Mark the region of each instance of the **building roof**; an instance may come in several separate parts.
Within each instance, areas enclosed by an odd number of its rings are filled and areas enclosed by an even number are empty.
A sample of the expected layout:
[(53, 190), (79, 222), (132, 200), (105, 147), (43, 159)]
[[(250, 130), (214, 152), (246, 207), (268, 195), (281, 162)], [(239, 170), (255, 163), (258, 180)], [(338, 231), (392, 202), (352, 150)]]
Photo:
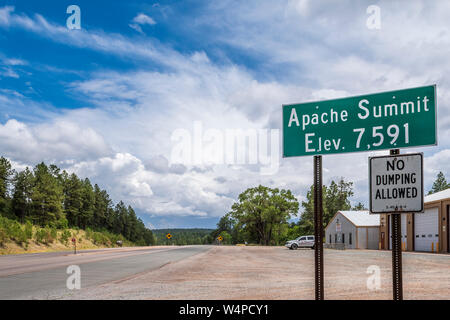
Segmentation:
[(447, 189), (430, 195), (426, 195), (424, 198), (424, 202), (426, 203), (445, 199), (450, 198), (450, 189)]
[(362, 226), (380, 226), (380, 215), (378, 214), (370, 214), (369, 211), (337, 211), (340, 213), (349, 220), (357, 227)]

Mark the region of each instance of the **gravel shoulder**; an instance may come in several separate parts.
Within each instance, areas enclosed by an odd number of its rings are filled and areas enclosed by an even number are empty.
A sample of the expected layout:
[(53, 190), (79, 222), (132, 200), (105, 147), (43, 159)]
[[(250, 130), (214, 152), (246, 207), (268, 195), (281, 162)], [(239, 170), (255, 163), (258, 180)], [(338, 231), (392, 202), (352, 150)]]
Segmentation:
[[(314, 299), (314, 251), (309, 249), (291, 251), (283, 247), (244, 247), (220, 246), (176, 262), (167, 264), (158, 269), (95, 287), (82, 289), (70, 296), (70, 299), (187, 299), (197, 300), (232, 299)], [(391, 251), (355, 250), (339, 251), (335, 250), (324, 250), (325, 299), (392, 299), (391, 264)], [(403, 253), (403, 283), (405, 299), (450, 299), (450, 255), (444, 255), (413, 253)], [(367, 271), (371, 265), (380, 271), (380, 287), (376, 290), (368, 290), (367, 282), (371, 274)]]

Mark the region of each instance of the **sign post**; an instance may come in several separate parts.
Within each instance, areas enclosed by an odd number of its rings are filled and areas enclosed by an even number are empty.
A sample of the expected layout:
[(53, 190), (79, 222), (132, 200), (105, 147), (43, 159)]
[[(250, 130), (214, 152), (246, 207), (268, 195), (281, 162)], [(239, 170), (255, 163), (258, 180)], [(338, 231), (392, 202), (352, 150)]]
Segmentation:
[(74, 253), (76, 256), (77, 251), (76, 253), (76, 239), (74, 236), (72, 239), (72, 242), (74, 246)]
[[(315, 255), (315, 300), (323, 300), (323, 231), (322, 218), (323, 214), (322, 201), (322, 155), (381, 150), (392, 150), (390, 155), (399, 155), (399, 148), (437, 145), (436, 114), (436, 85), (427, 86), (330, 100), (284, 105), (282, 107), (283, 143), (283, 157), (314, 156), (314, 209)], [(397, 208), (393, 217), (393, 266), (394, 300), (402, 300), (400, 217), (399, 212), (415, 212), (407, 210), (413, 198), (422, 200), (421, 210), (423, 210), (423, 184), (421, 190), (411, 186), (395, 191), (380, 191), (379, 196), (371, 205), (371, 210), (380, 204), (388, 209)], [(393, 192), (396, 192), (397, 198), (400, 192), (407, 193), (411, 199), (407, 204), (392, 204)], [(420, 184), (424, 180), (421, 175)]]
[(166, 238), (170, 241), (171, 240), (173, 236), (169, 233), (166, 235)]
[(390, 156), (370, 157), (369, 160), (370, 213), (390, 213), (392, 222), (392, 250), (393, 300), (403, 300), (402, 274), (401, 222), (401, 213), (423, 212), (424, 206), (423, 183), (423, 153), (400, 155), (399, 149), (390, 150)]
[[(400, 213), (393, 213), (392, 216), (392, 268), (393, 292), (393, 300), (398, 301), (403, 299), (402, 271), (402, 262), (401, 239), (401, 217)], [(398, 155), (401, 151), (398, 149), (390, 150), (390, 155)]]
[(324, 298), (323, 267), (323, 226), (322, 219), (323, 215), (322, 194), (322, 156), (314, 156), (314, 219), (315, 249), (315, 300), (323, 300)]

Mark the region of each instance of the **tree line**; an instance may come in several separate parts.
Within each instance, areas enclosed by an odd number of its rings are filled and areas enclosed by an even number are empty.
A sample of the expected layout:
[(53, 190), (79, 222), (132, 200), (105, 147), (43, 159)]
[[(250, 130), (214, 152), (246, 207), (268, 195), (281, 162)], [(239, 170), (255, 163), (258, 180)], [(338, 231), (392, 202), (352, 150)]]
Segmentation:
[[(289, 190), (270, 188), (261, 185), (255, 188), (250, 188), (240, 194), (237, 202), (233, 204), (231, 210), (218, 221), (217, 228), (211, 234), (212, 238), (216, 239), (221, 235), (225, 244), (250, 243), (265, 245), (281, 245), (287, 240), (303, 235), (314, 234), (314, 204), (313, 199), (314, 189), (312, 185), (306, 195), (306, 201), (302, 201), (301, 205), (303, 210), (298, 222), (289, 222), (292, 218), (298, 215), (300, 204)], [(323, 222), (324, 228), (338, 210), (365, 210), (363, 203), (358, 203), (355, 207), (351, 206), (349, 199), (353, 194), (353, 182), (347, 182), (342, 178), (337, 181), (332, 180), (329, 186), (323, 185)]]
[[(266, 245), (282, 245), (286, 240), (295, 239), (301, 235), (314, 235), (314, 185), (310, 187), (306, 195), (306, 200), (301, 202), (302, 212), (298, 222), (289, 222), (292, 218), (297, 216), (300, 205), (298, 201), (289, 190), (272, 189), (261, 185), (255, 188), (250, 188), (240, 194), (237, 202), (232, 205), (231, 210), (220, 219), (215, 230), (211, 234), (211, 239), (216, 239), (221, 235), (225, 244), (252, 243)], [(353, 182), (341, 178), (336, 181), (332, 180), (329, 185), (323, 185), (322, 193), (323, 203), (323, 228), (326, 227), (337, 211), (344, 210), (367, 210), (363, 204), (359, 203), (352, 207), (349, 199), (354, 195), (353, 188)], [(429, 193), (430, 194), (450, 188), (443, 173), (439, 172)]]
[[(179, 229), (158, 229), (152, 230), (156, 240), (154, 244), (161, 245), (172, 245), (170, 244), (179, 245), (183, 245), (206, 244), (211, 244), (214, 240), (211, 236), (212, 229), (202, 229), (198, 228), (186, 229)], [(166, 238), (167, 234), (171, 234), (172, 238), (170, 239)]]
[(43, 162), (31, 169), (27, 167), (24, 171), (16, 172), (7, 158), (0, 157), (0, 215), (23, 223), (30, 222), (35, 225), (44, 226), (60, 229), (72, 228), (89, 229), (100, 231), (106, 231), (116, 234), (120, 234), (128, 240), (140, 245), (149, 245), (154, 244), (154, 237), (152, 231), (146, 228), (142, 220), (137, 217), (133, 208), (120, 200), (115, 206), (106, 190), (102, 190), (97, 184), (92, 185), (88, 178), (81, 179), (75, 173), (70, 174), (54, 165), (47, 165)]

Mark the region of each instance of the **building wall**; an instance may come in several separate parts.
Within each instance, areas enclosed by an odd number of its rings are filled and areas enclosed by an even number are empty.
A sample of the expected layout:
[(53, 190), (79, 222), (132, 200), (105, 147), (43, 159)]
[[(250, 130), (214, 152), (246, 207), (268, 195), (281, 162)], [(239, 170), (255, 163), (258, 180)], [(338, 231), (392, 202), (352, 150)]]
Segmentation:
[(380, 217), (380, 227), (379, 231), (380, 231), (379, 235), (380, 243), (380, 247), (382, 250), (386, 250), (388, 249), (389, 241), (389, 236), (388, 219), (388, 215), (386, 214), (381, 214)]
[[(401, 215), (400, 213), (401, 223), (401, 245), (402, 251), (406, 250), (408, 237), (412, 237), (411, 236), (407, 234), (407, 215), (406, 213), (402, 213)], [(393, 231), (392, 222), (392, 215), (389, 215), (389, 219), (388, 217), (389, 223), (389, 248), (391, 251), (392, 247), (392, 239), (393, 241), (392, 234), (392, 229)]]
[(358, 245), (357, 248), (360, 249), (365, 249), (367, 248), (367, 244), (368, 236), (367, 228), (363, 228), (359, 227), (357, 231), (358, 233), (357, 237), (358, 241)]
[[(338, 243), (342, 243), (343, 234), (345, 234), (344, 238), (345, 244), (345, 248), (356, 248), (356, 243), (357, 239), (356, 228), (349, 220), (340, 213), (337, 213), (333, 220), (330, 222), (325, 230), (326, 243), (330, 245), (330, 234), (331, 236), (331, 243), (335, 243), (336, 237)], [(338, 219), (341, 226), (341, 232), (336, 233), (336, 223)], [(349, 236), (350, 232), (352, 235), (352, 244), (349, 243)]]
[(414, 251), (414, 244), (415, 240), (414, 233), (414, 214), (407, 214), (407, 244), (406, 251)]
[(446, 212), (445, 221), (443, 222), (443, 226), (440, 228), (444, 230), (443, 235), (443, 237), (444, 239), (447, 234), (447, 247), (442, 246), (442, 252), (444, 252), (446, 251), (450, 253), (450, 233), (449, 229), (450, 227), (450, 204), (446, 204), (445, 206)]
[(415, 242), (414, 246), (416, 251), (421, 251), (436, 252), (439, 247), (439, 212), (440, 206), (434, 207), (425, 208), (424, 213), (416, 213), (414, 218), (415, 222)]
[[(401, 221), (402, 227), (401, 225), (402, 237), (401, 239), (402, 243), (402, 251), (414, 251), (414, 214), (407, 213), (409, 214), (402, 214)], [(380, 245), (382, 250), (390, 250), (392, 245), (391, 242), (392, 241), (390, 236), (392, 232), (392, 220), (390, 214), (382, 214), (381, 217), (380, 234), (379, 232), (380, 241)], [(383, 240), (381, 236), (383, 229), (387, 237)]]
[(368, 236), (368, 244), (367, 248), (370, 249), (375, 249), (375, 250), (379, 249), (379, 227), (369, 227), (367, 228)]

